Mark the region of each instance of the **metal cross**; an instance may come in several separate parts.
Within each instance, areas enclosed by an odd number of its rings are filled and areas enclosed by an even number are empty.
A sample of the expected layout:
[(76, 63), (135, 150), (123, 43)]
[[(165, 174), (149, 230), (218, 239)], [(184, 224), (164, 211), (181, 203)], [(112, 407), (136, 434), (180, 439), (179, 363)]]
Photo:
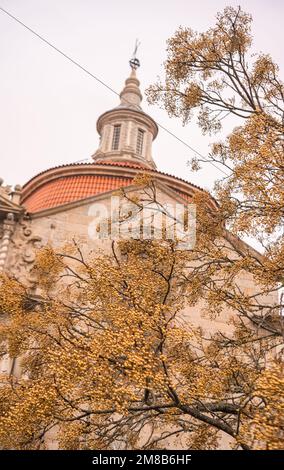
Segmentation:
[(129, 62), (131, 68), (136, 70), (140, 65), (140, 62), (136, 56), (137, 50), (141, 43), (138, 39), (136, 39), (134, 51), (131, 60)]

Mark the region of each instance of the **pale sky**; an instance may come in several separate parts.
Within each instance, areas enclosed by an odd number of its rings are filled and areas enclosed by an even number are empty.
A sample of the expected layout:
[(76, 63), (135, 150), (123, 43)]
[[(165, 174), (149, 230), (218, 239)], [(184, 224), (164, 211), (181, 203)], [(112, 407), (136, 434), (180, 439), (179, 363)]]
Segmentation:
[[(248, 0), (244, 1), (202, 0), (140, 0), (0, 0), (0, 5), (101, 79), (119, 93), (130, 70), (128, 63), (137, 37), (142, 42), (138, 54), (141, 64), (138, 74), (141, 84), (142, 92), (163, 73), (162, 64), (166, 57), (166, 41), (180, 25), (199, 31), (205, 30), (214, 24), (216, 13), (228, 5), (236, 6), (240, 4), (244, 10), (253, 15), (254, 50), (270, 54), (284, 72), (283, 41), (284, 0)], [(118, 104), (118, 97), (81, 71), (14, 21), (0, 11), (0, 59), (1, 63), (0, 86), (0, 156), (1, 162), (0, 175), (8, 185), (22, 184), (39, 172), (54, 166), (77, 161), (91, 156), (98, 147), (98, 136), (96, 132), (96, 121), (99, 115)], [(153, 147), (153, 156), (159, 169), (188, 180), (210, 190), (216, 176), (221, 175), (208, 163), (201, 172), (192, 173), (185, 163), (193, 155), (191, 151), (161, 129)], [(166, 113), (155, 106), (149, 107), (143, 99), (143, 109), (164, 126), (206, 156), (209, 150), (209, 144), (217, 138), (202, 135), (194, 122), (183, 128), (179, 119), (169, 119)], [(218, 138), (225, 136), (231, 126), (227, 123), (226, 128)]]

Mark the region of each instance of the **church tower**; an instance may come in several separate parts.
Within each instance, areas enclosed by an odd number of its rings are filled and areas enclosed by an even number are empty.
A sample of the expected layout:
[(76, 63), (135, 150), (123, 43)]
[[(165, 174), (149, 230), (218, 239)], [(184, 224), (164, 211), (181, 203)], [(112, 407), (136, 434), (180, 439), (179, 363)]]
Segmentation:
[(130, 61), (131, 69), (131, 73), (125, 82), (125, 86), (120, 94), (120, 104), (116, 107), (106, 112), (99, 117), (97, 123), (97, 130), (101, 138), (99, 148), (93, 156), (94, 161), (98, 163), (123, 161), (124, 162), (135, 163), (150, 169), (155, 169), (156, 167), (152, 157), (152, 142), (156, 137), (158, 133), (158, 129), (157, 125), (153, 119), (143, 111), (141, 107), (142, 95), (139, 87), (140, 83), (136, 75), (137, 61)]

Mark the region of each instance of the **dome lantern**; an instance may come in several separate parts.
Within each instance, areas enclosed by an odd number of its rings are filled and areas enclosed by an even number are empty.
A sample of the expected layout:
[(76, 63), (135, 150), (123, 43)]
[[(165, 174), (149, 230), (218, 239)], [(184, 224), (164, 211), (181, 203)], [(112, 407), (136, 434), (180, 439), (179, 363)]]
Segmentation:
[(138, 58), (134, 57), (130, 60), (131, 74), (126, 80), (124, 87), (120, 94), (120, 104), (115, 108), (106, 112), (100, 116), (97, 122), (97, 130), (101, 138), (99, 148), (93, 156), (94, 161), (98, 163), (109, 162), (131, 162), (149, 168), (155, 169), (156, 166), (152, 158), (152, 141), (156, 138), (158, 131), (157, 125), (153, 119), (143, 111), (141, 107), (142, 95), (140, 89), (140, 83), (136, 75), (136, 70), (140, 64)]

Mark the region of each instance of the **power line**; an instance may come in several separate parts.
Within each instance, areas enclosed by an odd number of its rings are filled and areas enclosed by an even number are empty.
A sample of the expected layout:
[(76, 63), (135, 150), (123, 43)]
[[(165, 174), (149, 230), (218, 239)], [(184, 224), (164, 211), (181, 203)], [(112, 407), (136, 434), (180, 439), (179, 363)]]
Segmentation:
[[(43, 42), (49, 46), (66, 59), (70, 61), (71, 63), (79, 68), (87, 74), (93, 78), (110, 91), (118, 96), (121, 95), (108, 85), (102, 80), (92, 73), (79, 63), (73, 59), (50, 42), (31, 28), (24, 23), (22, 21), (0, 6), (0, 10), (8, 16), (26, 29), (41, 40)], [(158, 122), (156, 121), (157, 125), (166, 132), (184, 145), (197, 155), (203, 159), (204, 159), (218, 170), (227, 176), (229, 176), (228, 173), (223, 170), (216, 165), (198, 151), (192, 147), (186, 142), (182, 139), (175, 135), (175, 134)]]
[(82, 70), (101, 84), (114, 93), (119, 96), (120, 95), (116, 92), (109, 86), (77, 62), (66, 54), (51, 43), (20, 20), (0, 6), (0, 10), (2, 11), (33, 34), (38, 37), (38, 38), (64, 57)]

